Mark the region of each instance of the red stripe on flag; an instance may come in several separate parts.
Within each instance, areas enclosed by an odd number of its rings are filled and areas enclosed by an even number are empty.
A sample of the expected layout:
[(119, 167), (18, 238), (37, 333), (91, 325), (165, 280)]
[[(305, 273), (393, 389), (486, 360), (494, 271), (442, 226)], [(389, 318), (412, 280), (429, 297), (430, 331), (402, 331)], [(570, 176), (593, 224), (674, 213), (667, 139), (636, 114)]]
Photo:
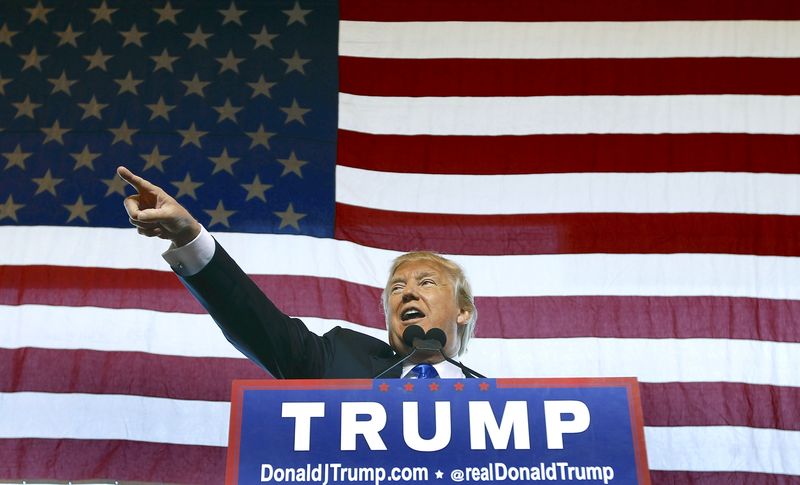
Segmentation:
[[(721, 297), (589, 296), (546, 296), (542, 297), (478, 297), (476, 301), (481, 316), (477, 331), (479, 337), (496, 338), (559, 338), (582, 337), (633, 338), (722, 338), (788, 342), (800, 342), (800, 326), (794, 325), (796, 315), (800, 314), (800, 301)], [(380, 289), (329, 278), (254, 275), (253, 279), (286, 314), (344, 320), (379, 329), (385, 328), (383, 315), (378, 308)], [(55, 304), (49, 300), (62, 301), (57, 295), (47, 299), (53, 292), (47, 291), (48, 281), (26, 274), (42, 267), (11, 267), (7, 271), (20, 273), (25, 280), (40, 280), (34, 292), (24, 288), (0, 289), (0, 304)], [(86, 281), (82, 268), (59, 268), (58, 280), (52, 282), (60, 286), (71, 280), (84, 289), (91, 287), (91, 281)], [(118, 305), (119, 301), (105, 302), (91, 297), (92, 291), (83, 291), (85, 299), (71, 302), (76, 306), (90, 305), (111, 308), (130, 308)], [(139, 299), (136, 307), (158, 311), (175, 306), (159, 298)], [(147, 278), (151, 281), (176, 278), (171, 273), (151, 271)], [(331, 294), (343, 294), (344, 298), (336, 302), (326, 297)], [(10, 293), (23, 295), (12, 302), (3, 296)], [(119, 279), (126, 280), (126, 270), (106, 270), (108, 272), (120, 272)]]
[(668, 20), (736, 20), (769, 19), (779, 20), (800, 19), (800, 6), (795, 2), (783, 0), (764, 0), (756, 2), (749, 0), (720, 0), (699, 2), (695, 0), (674, 0), (667, 3), (637, 0), (578, 0), (566, 2), (555, 2), (543, 0), (510, 0), (502, 2), (493, 2), (489, 8), (484, 0), (445, 0), (432, 2), (428, 0), (391, 0), (376, 2), (372, 0), (343, 0), (340, 4), (340, 16), (342, 20), (387, 21), (529, 21), (645, 21)]
[[(174, 445), (120, 441), (20, 439), (2, 439), (0, 443), (0, 450), (7, 476), (31, 479), (78, 480), (112, 477), (116, 480), (163, 483), (219, 484), (224, 482), (226, 448)], [(740, 472), (708, 472), (650, 471), (653, 484), (752, 485), (788, 485), (797, 483), (797, 477), (782, 475)]]
[(651, 480), (653, 484), (662, 485), (797, 485), (800, 481), (797, 476), (793, 476), (773, 474), (744, 472), (695, 472), (673, 471), (650, 471)]
[(618, 338), (704, 338), (737, 339), (789, 342), (800, 342), (800, 327), (793, 324), (800, 309), (800, 301), (718, 297), (576, 296), (563, 297), (534, 297), (476, 298), (480, 318), (477, 330), (478, 337), (505, 338), (559, 338), (582, 337)]
[(20, 479), (51, 480), (96, 480), (101, 477), (113, 477), (109, 480), (162, 483), (220, 484), (224, 482), (226, 447), (216, 447), (180, 445), (115, 440), (25, 439), (0, 439), (0, 454), (3, 458), (1, 468), (4, 477), (14, 477)]
[(800, 388), (763, 385), (751, 385), (736, 383), (713, 382), (697, 383), (640, 383), (644, 421), (645, 426), (739, 426), (793, 430), (800, 430), (800, 415), (796, 412), (797, 404), (800, 400)]
[[(59, 306), (92, 306), (104, 308), (125, 308), (198, 314), (206, 313), (200, 304), (196, 302), (174, 274), (166, 271), (50, 266), (0, 266), (0, 305), (37, 304)], [(253, 279), (284, 312), (293, 315), (315, 316), (367, 324), (380, 328), (384, 327), (383, 316), (378, 307), (381, 290), (330, 278), (290, 276), (253, 275)], [(343, 298), (327, 298), (332, 294), (340, 294)]]
[(556, 214), (483, 215), (423, 214), (370, 209), (344, 204), (337, 204), (335, 237), (366, 246), (405, 251), (425, 249), (448, 254), (491, 255), (532, 254), (624, 253), (718, 253), (793, 256), (800, 256), (800, 238), (786, 238), (785, 234), (800, 234), (800, 217), (775, 215), (686, 213), (667, 214), (591, 213)]
[(134, 395), (178, 399), (214, 401), (230, 401), (231, 383), (233, 379), (264, 379), (270, 377), (265, 371), (246, 359), (172, 356), (134, 352), (107, 352), (87, 350), (64, 350), (33, 348), (0, 349), (0, 368), (5, 369), (0, 375), (0, 392), (42, 392)]
[(340, 57), (340, 92), (371, 96), (535, 96), (558, 95), (665, 95), (688, 94), (744, 94), (787, 95), (800, 94), (800, 59), (744, 58), (594, 59), (395, 59)]
[(338, 163), (350, 167), (380, 171), (443, 174), (509, 174), (595, 172), (675, 172), (698, 171), (800, 173), (800, 135), (695, 134), (595, 135), (545, 135), (476, 137), (470, 136), (430, 136), (378, 135), (339, 130)]
[[(175, 274), (164, 271), (74, 267), (37, 265), (33, 266), (0, 266), (0, 305), (37, 304), (59, 306), (94, 306), (104, 308), (125, 308), (198, 314), (206, 314), (202, 307), (181, 284)], [(253, 279), (278, 306), (288, 314), (340, 319), (360, 323), (371, 322), (373, 326), (382, 327), (383, 317), (378, 308), (381, 290), (359, 285), (346, 283), (336, 279), (293, 276), (253, 275)], [(343, 298), (330, 299), (324, 296), (332, 294), (344, 294)]]
[(58, 306), (94, 306), (106, 308), (141, 308), (166, 312), (205, 313), (204, 309), (191, 295), (173, 273), (148, 270), (127, 269), (123, 270), (105, 268), (32, 265), (28, 266), (0, 266), (0, 304), (10, 305), (31, 304), (42, 304)]
[[(41, 392), (133, 395), (177, 399), (212, 401), (229, 401), (232, 379), (263, 379), (269, 377), (267, 373), (245, 360), (201, 358), (180, 358), (158, 355), (144, 355), (128, 352), (104, 352), (76, 350), (27, 349), (0, 350), (0, 364), (12, 372), (0, 375), (0, 392)], [(794, 412), (800, 399), (800, 388), (715, 382), (711, 383), (640, 383), (645, 426), (696, 426), (721, 425), (800, 430), (800, 414)], [(97, 376), (97, 369), (103, 369), (102, 375)]]

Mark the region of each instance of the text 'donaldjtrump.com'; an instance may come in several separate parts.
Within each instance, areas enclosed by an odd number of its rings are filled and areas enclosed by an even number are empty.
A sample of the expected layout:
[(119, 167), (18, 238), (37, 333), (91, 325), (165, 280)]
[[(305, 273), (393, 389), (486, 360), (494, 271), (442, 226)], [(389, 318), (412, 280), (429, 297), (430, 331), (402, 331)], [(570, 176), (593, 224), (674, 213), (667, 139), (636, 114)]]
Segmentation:
[(573, 466), (566, 462), (544, 463), (528, 466), (516, 466), (497, 462), (479, 466), (456, 468), (439, 467), (432, 471), (429, 467), (392, 467), (388, 469), (383, 467), (349, 467), (339, 463), (323, 463), (294, 468), (265, 464), (261, 465), (261, 483), (309, 483), (325, 485), (337, 483), (368, 483), (378, 485), (389, 483), (420, 482), (433, 482), (447, 478), (453, 482), (488, 482), (573, 481), (601, 483), (606, 485), (614, 479), (614, 468), (610, 466)]

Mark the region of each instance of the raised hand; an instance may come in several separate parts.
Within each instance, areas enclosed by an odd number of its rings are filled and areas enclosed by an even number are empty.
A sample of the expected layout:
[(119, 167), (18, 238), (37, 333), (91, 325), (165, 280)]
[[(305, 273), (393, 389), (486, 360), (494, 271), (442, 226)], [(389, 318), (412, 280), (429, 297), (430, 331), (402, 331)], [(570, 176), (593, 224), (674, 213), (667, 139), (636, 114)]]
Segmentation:
[(124, 201), (124, 205), (129, 217), (130, 223), (138, 228), (140, 234), (150, 237), (157, 237), (170, 240), (177, 246), (182, 246), (192, 241), (200, 232), (201, 226), (184, 207), (162, 189), (143, 178), (136, 175), (125, 167), (119, 166), (116, 173), (136, 190), (137, 194), (127, 197)]

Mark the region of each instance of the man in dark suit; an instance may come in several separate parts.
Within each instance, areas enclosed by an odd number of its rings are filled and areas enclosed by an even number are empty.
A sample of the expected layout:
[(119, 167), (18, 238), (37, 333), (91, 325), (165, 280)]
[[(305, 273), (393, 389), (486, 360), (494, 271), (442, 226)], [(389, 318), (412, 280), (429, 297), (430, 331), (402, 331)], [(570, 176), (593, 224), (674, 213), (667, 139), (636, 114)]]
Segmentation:
[[(390, 344), (364, 334), (338, 327), (321, 336), (309, 331), (302, 321), (282, 314), (223, 249), (183, 206), (161, 189), (123, 167), (118, 167), (118, 174), (138, 191), (124, 202), (130, 221), (142, 235), (170, 240), (172, 244), (164, 257), (188, 288), (209, 312), (230, 342), (245, 355), (277, 378), (372, 378), (398, 362), (411, 351), (402, 336), (408, 325), (418, 325), (425, 331), (438, 327), (446, 334), (445, 354), (452, 358), (463, 353), (474, 331), (477, 314), (469, 285), (461, 268), (450, 260), (429, 252), (418, 252), (402, 255), (394, 261), (382, 298)], [(464, 377), (460, 368), (444, 360), (438, 352), (415, 352), (402, 367), (398, 366), (382, 377), (425, 377), (430, 373), (439, 377)]]

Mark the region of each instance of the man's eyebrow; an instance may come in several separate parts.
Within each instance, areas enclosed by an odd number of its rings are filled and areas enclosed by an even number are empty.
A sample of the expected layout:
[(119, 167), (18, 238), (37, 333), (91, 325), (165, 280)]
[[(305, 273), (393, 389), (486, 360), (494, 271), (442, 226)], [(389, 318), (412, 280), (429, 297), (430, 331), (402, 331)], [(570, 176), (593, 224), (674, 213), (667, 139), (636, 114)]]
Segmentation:
[(419, 279), (427, 277), (436, 276), (438, 275), (438, 273), (434, 271), (426, 271), (422, 272), (413, 274), (415, 278)]
[[(424, 271), (418, 272), (413, 274), (412, 277), (417, 280), (428, 277), (434, 276), (438, 276), (438, 272), (434, 271)], [(407, 280), (403, 277), (399, 276), (396, 276), (389, 280), (389, 285), (392, 285), (396, 283), (404, 282)]]

